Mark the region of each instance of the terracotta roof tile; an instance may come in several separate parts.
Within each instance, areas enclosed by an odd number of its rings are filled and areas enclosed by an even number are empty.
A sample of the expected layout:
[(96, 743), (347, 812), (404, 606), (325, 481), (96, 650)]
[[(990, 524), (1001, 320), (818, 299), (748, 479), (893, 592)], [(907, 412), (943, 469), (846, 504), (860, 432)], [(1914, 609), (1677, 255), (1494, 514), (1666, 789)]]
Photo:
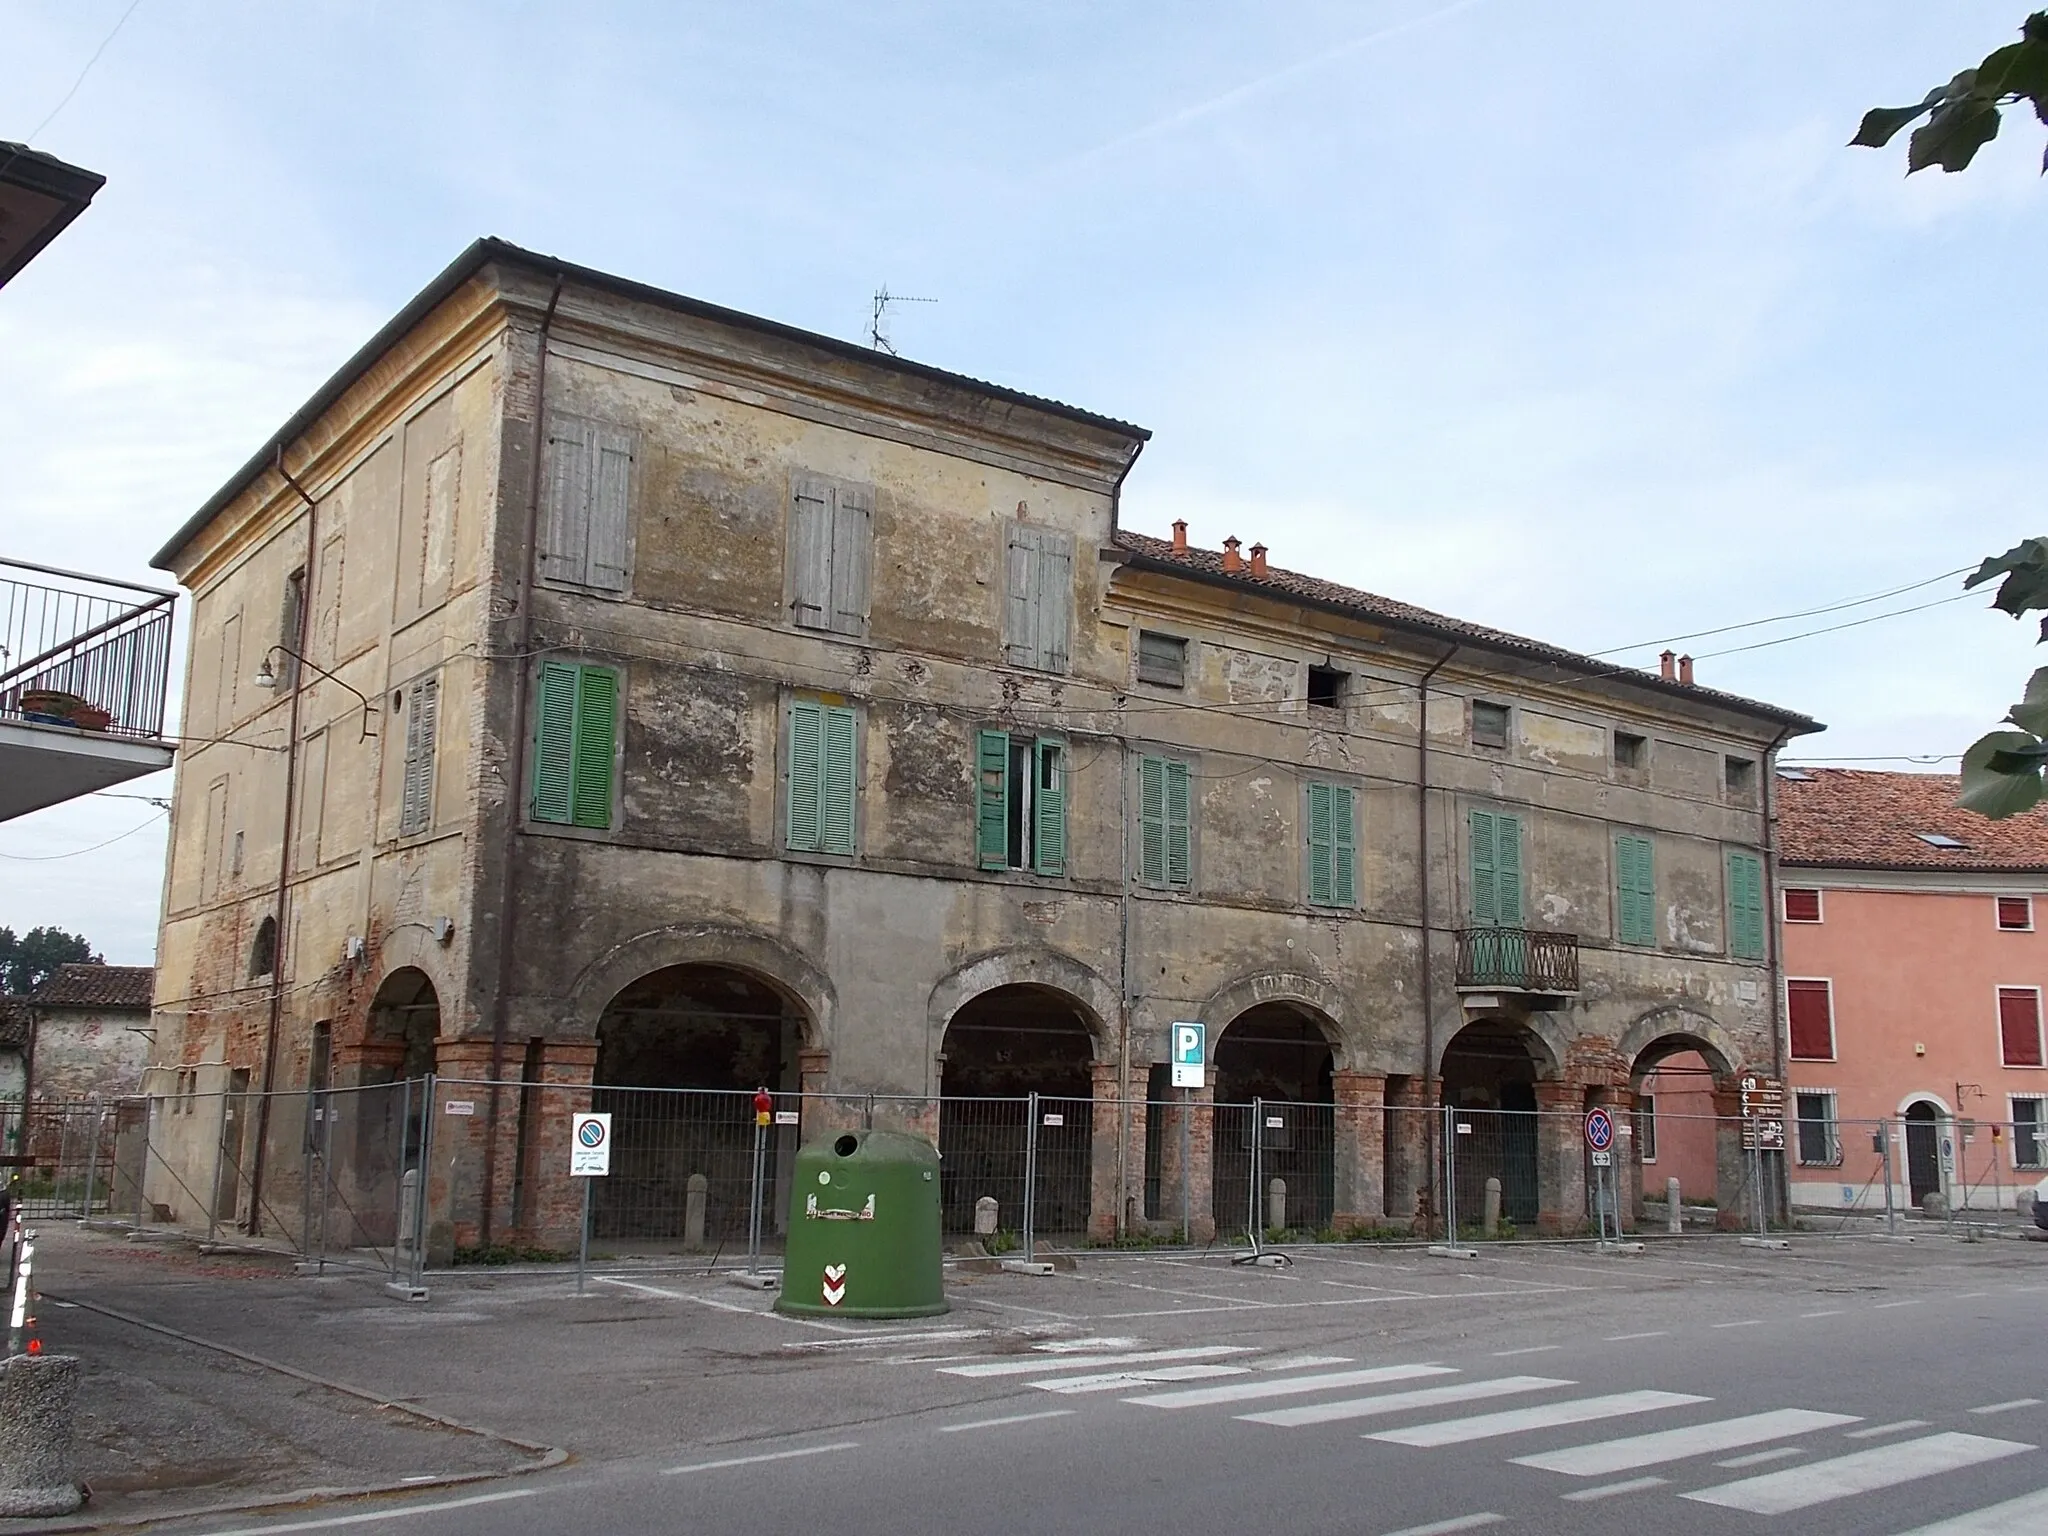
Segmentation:
[(25, 998), (0, 996), (0, 1049), (24, 1049), (30, 1037), (32, 1018)]
[[(1780, 777), (1778, 785), (1780, 862), (1787, 865), (1973, 871), (2048, 870), (2048, 810), (2038, 810), (1996, 822), (1954, 805), (1959, 780), (1952, 775), (1817, 768), (1797, 768), (1798, 778)], [(1942, 847), (1928, 843), (1920, 834), (1945, 836), (1964, 846)]]
[(154, 967), (72, 963), (63, 965), (29, 996), (34, 1006), (115, 1009), (148, 1012), (152, 1002)]

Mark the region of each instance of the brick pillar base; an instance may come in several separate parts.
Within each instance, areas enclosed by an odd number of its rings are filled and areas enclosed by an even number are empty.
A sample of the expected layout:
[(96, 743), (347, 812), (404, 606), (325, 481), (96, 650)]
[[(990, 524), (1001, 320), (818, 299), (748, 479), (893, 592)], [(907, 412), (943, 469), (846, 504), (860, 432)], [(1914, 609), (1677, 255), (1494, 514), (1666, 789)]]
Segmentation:
[[(1187, 1241), (1202, 1243), (1213, 1241), (1216, 1235), (1213, 1184), (1214, 1090), (1212, 1085), (1196, 1091), (1176, 1090), (1172, 1104), (1162, 1109), (1159, 1220), (1172, 1231), (1180, 1231), (1184, 1213), (1188, 1219)], [(1184, 1164), (1181, 1144), (1185, 1133), (1188, 1153)]]
[(1387, 1080), (1384, 1076), (1342, 1069), (1333, 1074), (1334, 1121), (1332, 1226), (1340, 1232), (1381, 1225), (1385, 1218), (1385, 1096)]
[(1712, 1095), (1716, 1124), (1716, 1228), (1725, 1231), (1749, 1230), (1754, 1226), (1752, 1195), (1750, 1189), (1751, 1159), (1743, 1144), (1741, 1124), (1741, 1096), (1739, 1087), (1731, 1084), (1725, 1088), (1717, 1085)]
[(1096, 1062), (1091, 1066), (1092, 1092), (1090, 1158), (1090, 1202), (1087, 1232), (1091, 1241), (1112, 1242), (1117, 1233), (1123, 1198), (1119, 1177), (1119, 1071), (1114, 1062)]
[(1583, 1143), (1583, 1116), (1587, 1092), (1581, 1084), (1567, 1082), (1539, 1082), (1533, 1085), (1539, 1113), (1537, 1131), (1538, 1231), (1546, 1235), (1571, 1235), (1582, 1231), (1588, 1220), (1586, 1167)]
[(1430, 1106), (1425, 1105), (1423, 1078), (1399, 1074), (1385, 1079), (1383, 1174), (1385, 1215), (1389, 1224), (1427, 1230), (1431, 1187), (1429, 1146)]

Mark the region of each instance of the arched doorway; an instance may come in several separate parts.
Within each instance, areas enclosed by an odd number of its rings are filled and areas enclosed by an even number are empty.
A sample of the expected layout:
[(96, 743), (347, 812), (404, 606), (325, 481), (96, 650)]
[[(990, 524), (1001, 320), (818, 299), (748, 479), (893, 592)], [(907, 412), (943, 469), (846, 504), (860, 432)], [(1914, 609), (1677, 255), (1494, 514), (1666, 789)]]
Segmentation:
[(336, 1162), (353, 1173), (348, 1202), (361, 1240), (380, 1245), (394, 1240), (403, 1173), (420, 1165), (429, 1109), (423, 1080), (436, 1071), (441, 1018), (437, 991), (430, 977), (418, 967), (406, 966), (392, 971), (380, 984), (368, 1008), (360, 1091), (333, 1101), (339, 1114), (354, 1113), (352, 1154)]
[(1907, 1173), (1910, 1205), (1918, 1209), (1928, 1195), (1941, 1192), (1943, 1185), (1940, 1153), (1943, 1113), (1939, 1106), (1925, 1099), (1918, 1099), (1904, 1110)]
[(972, 1232), (975, 1202), (987, 1195), (997, 1199), (999, 1226), (1015, 1232), (1023, 1226), (1029, 1093), (1041, 1095), (1035, 1174), (1034, 1230), (1040, 1234), (1081, 1234), (1087, 1230), (1090, 1208), (1094, 1039), (1087, 1015), (1074, 999), (1052, 988), (1019, 983), (980, 994), (957, 1011), (945, 1030), (940, 1056), (939, 1140), (944, 1221), (947, 1231)]
[[(624, 986), (599, 1016), (592, 1108), (612, 1115), (613, 1149), (610, 1175), (592, 1189), (592, 1234), (610, 1240), (713, 1247), (746, 1240), (751, 1212), (754, 1090), (793, 1092), (800, 1087), (797, 1060), (807, 1021), (799, 1004), (752, 971), (714, 964), (691, 964), (658, 969)], [(764, 1194), (768, 1227), (774, 1228), (780, 1203)], [(700, 1175), (704, 1181), (695, 1210), (690, 1183)], [(781, 1181), (771, 1169), (767, 1189), (778, 1189)], [(775, 1146), (777, 1169), (786, 1149)]]
[[(1334, 1055), (1326, 1020), (1291, 1002), (1271, 1002), (1252, 1007), (1225, 1026), (1214, 1047), (1213, 1200), (1218, 1234), (1271, 1225), (1271, 1180), (1280, 1179), (1285, 1185), (1285, 1224), (1290, 1229), (1314, 1231), (1330, 1224), (1334, 1191)], [(1251, 1187), (1254, 1138), (1258, 1149), (1258, 1190)]]
[(1737, 1132), (1717, 1119), (1716, 1092), (1730, 1089), (1734, 1066), (1712, 1041), (1693, 1033), (1675, 1032), (1654, 1038), (1638, 1050), (1631, 1066), (1630, 1086), (1635, 1099), (1632, 1154), (1640, 1174), (1634, 1197), (1666, 1197), (1670, 1178), (1680, 1181), (1681, 1202), (1712, 1200), (1725, 1210), (1736, 1210), (1736, 1202), (1748, 1199), (1746, 1170), (1743, 1188), (1722, 1188), (1723, 1139)]
[(1556, 1071), (1546, 1048), (1534, 1032), (1507, 1019), (1478, 1019), (1460, 1030), (1445, 1049), (1440, 1070), (1442, 1102), (1458, 1112), (1452, 1116), (1457, 1179), (1456, 1198), (1461, 1225), (1479, 1220), (1488, 1178), (1500, 1179), (1502, 1216), (1521, 1227), (1535, 1228), (1540, 1210), (1538, 1124), (1535, 1083)]

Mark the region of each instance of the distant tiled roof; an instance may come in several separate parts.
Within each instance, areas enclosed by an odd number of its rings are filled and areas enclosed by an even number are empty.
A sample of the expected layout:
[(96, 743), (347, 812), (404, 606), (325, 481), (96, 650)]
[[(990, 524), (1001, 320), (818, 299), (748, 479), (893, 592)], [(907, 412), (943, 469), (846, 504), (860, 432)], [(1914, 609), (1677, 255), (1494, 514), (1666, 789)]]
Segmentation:
[(0, 996), (0, 1049), (25, 1049), (31, 1034), (31, 1017), (26, 998)]
[(153, 967), (74, 963), (63, 965), (29, 997), (36, 1007), (91, 1008), (148, 1012), (152, 1006)]
[[(1797, 866), (1982, 871), (2048, 871), (2048, 809), (1994, 821), (1954, 805), (1959, 780), (1952, 775), (1817, 768), (1798, 768), (1799, 777), (1779, 779), (1780, 863)], [(1961, 846), (1945, 846), (1925, 840), (1930, 835)]]
[(1170, 541), (1119, 529), (1114, 543), (1143, 563), (1179, 568), (1205, 579), (1270, 592), (1325, 608), (1340, 610), (1371, 621), (1451, 639), (1462, 639), (1485, 649), (1557, 664), (1575, 672), (1617, 680), (1790, 725), (1798, 735), (1823, 728), (1805, 715), (1710, 688), (1669, 681), (1654, 673), (1606, 661), (1293, 571), (1270, 565), (1263, 576), (1253, 574), (1248, 565), (1235, 572), (1224, 570), (1222, 552), (1190, 546), (1177, 552)]

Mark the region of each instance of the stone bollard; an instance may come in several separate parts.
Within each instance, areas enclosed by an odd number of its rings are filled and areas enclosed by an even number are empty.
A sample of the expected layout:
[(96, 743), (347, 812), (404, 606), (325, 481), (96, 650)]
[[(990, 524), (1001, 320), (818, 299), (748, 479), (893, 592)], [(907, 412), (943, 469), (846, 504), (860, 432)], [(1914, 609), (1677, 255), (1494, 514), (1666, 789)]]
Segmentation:
[(409, 1265), (413, 1254), (415, 1234), (417, 1230), (420, 1171), (414, 1168), (406, 1170), (402, 1178), (396, 1244), (400, 1256)]
[(67, 1514), (79, 1508), (84, 1499), (73, 1475), (74, 1430), (73, 1413), (80, 1362), (76, 1356), (15, 1356), (0, 1364), (0, 1517), (29, 1517)]
[(997, 1200), (991, 1196), (982, 1196), (974, 1204), (974, 1232), (977, 1237), (984, 1238), (994, 1235), (998, 1231), (999, 1207)]
[(1283, 1179), (1275, 1177), (1268, 1182), (1266, 1206), (1267, 1229), (1277, 1231), (1286, 1229), (1287, 1186)]
[(1945, 1196), (1938, 1191), (1926, 1194), (1921, 1203), (1922, 1211), (1927, 1218), (1937, 1220), (1945, 1219), (1949, 1215), (1948, 1203)]
[(1667, 1234), (1672, 1235), (1681, 1235), (1683, 1230), (1683, 1217), (1682, 1194), (1680, 1180), (1676, 1177), (1669, 1177), (1666, 1183), (1667, 1217)]
[(1487, 1239), (1496, 1239), (1499, 1235), (1501, 1204), (1501, 1180), (1495, 1176), (1489, 1176), (1485, 1182), (1482, 1212), (1482, 1236)]
[(708, 1177), (701, 1173), (693, 1173), (687, 1178), (684, 1230), (684, 1245), (686, 1249), (699, 1250), (704, 1247), (708, 1193)]

